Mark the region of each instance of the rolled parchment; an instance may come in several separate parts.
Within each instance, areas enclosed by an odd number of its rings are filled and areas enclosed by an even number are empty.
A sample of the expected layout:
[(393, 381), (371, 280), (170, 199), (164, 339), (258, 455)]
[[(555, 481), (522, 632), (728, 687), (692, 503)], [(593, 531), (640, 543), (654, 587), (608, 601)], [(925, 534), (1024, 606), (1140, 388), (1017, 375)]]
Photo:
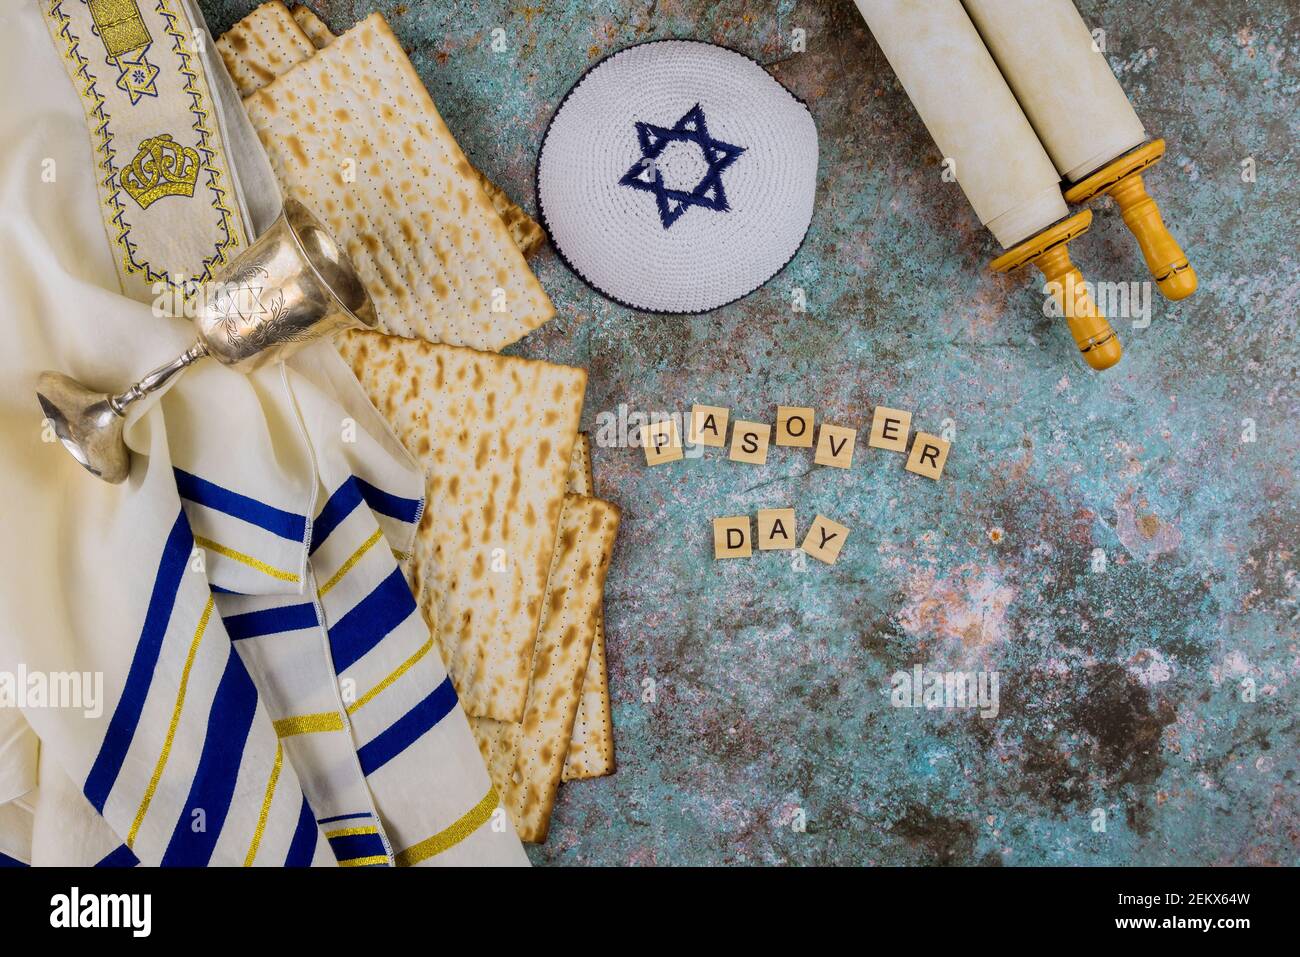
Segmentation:
[(1071, 0), (960, 0), (1059, 172), (1073, 183), (1145, 141), (1145, 130), (1122, 88)]
[(945, 159), (954, 160), (956, 178), (979, 217), (1003, 248), (1011, 247), (1066, 216), (1069, 211), (1060, 192), (1058, 172), (959, 0), (855, 0), (861, 13)]
[(1116, 201), (1126, 225), (1138, 241), (1151, 274), (1165, 297), (1177, 300), (1193, 294), (1199, 282), (1183, 250), (1164, 224), (1157, 202), (1147, 193), (1141, 174), (1165, 154), (1163, 140), (1143, 145), (1146, 131), (1126, 95), (1071, 0), (962, 0), (966, 9), (1059, 172), (1074, 185), (1064, 194), (1067, 202), (1084, 202), (1098, 195), (1108, 194)]

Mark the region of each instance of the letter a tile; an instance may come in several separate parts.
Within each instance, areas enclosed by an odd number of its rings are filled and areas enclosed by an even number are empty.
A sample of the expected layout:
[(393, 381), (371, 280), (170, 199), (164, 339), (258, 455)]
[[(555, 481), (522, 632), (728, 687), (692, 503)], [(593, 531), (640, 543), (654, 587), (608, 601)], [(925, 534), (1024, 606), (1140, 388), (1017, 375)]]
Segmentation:
[(725, 447), (729, 412), (727, 408), (696, 404), (692, 406), (690, 422), (688, 430), (688, 442), (693, 445), (699, 445), (711, 447)]
[(796, 517), (794, 508), (759, 510), (757, 514), (758, 546), (760, 550), (789, 550), (795, 548)]

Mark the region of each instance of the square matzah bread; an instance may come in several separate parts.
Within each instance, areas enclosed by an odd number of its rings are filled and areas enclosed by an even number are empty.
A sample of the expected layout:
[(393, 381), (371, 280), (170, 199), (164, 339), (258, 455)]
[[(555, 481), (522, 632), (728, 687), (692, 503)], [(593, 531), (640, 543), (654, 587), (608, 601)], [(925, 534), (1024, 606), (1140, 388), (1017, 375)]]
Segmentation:
[(242, 98), (260, 89), (301, 61), (312, 56), (316, 49), (281, 0), (273, 0), (261, 5), (237, 23), (216, 42), (216, 46)]
[[(598, 609), (596, 628), (562, 776), (563, 781), (593, 778), (611, 774), (614, 770), (614, 750), (605, 645), (602, 596), (602, 608)], [(581, 432), (575, 444), (570, 464), (567, 489), (571, 493), (587, 496), (595, 496), (589, 436)]]
[(531, 670), (531, 660), (565, 492), (567, 470), (579, 424), (587, 376), (582, 369), (366, 332), (349, 332), (337, 339), (338, 346), (371, 399), (426, 472), (427, 501), (414, 546), (412, 582), (467, 713), (515, 722), (522, 716)]
[(317, 214), (343, 245), (376, 304), (380, 328), (389, 333), (496, 352), (551, 318), (555, 310), (492, 206), (384, 18), (376, 13), (245, 100), (246, 109), (285, 191)]
[[(515, 243), (527, 258), (540, 249), (545, 239), (544, 230), (500, 188), (493, 183), (475, 167), (472, 172), (478, 179), (494, 209), (501, 217)], [(292, 16), (318, 50), (327, 46), (336, 38), (328, 26), (307, 7), (300, 5), (291, 10)]]
[(532, 676), (522, 722), (506, 723), (477, 718), (470, 720), (492, 778), (522, 841), (544, 842), (562, 774), (601, 604), (601, 598), (617, 531), (619, 515), (618, 507), (598, 499), (569, 494), (565, 499), (532, 665)]
[[(288, 11), (309, 43), (305, 45), (291, 26), (287, 26), (278, 10), (260, 8), (239, 22), (217, 42), (228, 69), (236, 80), (241, 97), (248, 97), (334, 40), (334, 34), (308, 7), (299, 5)], [(512, 239), (526, 257), (540, 249), (545, 240), (544, 230), (500, 188), (490, 181), (481, 171), (471, 166), (472, 172), (510, 233)], [(283, 10), (283, 5), (276, 0), (263, 6)]]

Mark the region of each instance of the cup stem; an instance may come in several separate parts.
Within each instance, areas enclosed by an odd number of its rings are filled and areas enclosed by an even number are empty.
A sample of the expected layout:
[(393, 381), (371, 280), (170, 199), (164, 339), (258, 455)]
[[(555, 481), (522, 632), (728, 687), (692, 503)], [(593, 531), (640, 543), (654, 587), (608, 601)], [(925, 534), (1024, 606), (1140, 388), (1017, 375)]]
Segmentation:
[(124, 416), (126, 407), (135, 401), (159, 389), (184, 369), (208, 355), (208, 350), (201, 340), (197, 340), (193, 346), (173, 360), (149, 372), (126, 390), (108, 398), (108, 405), (117, 416)]

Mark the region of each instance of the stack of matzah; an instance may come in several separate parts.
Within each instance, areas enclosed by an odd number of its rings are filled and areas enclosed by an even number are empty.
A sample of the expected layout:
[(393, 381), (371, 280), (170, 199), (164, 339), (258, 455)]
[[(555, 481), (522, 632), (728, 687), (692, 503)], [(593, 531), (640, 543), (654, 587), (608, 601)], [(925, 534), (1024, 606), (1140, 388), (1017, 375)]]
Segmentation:
[[(548, 320), (555, 311), (382, 16), (375, 14), (246, 98), (245, 108), (287, 196), (301, 201), (324, 222), (346, 250), (376, 306), (380, 328), (389, 333), (487, 350), (499, 350)], [(283, 28), (302, 31), (286, 12)]]
[(613, 747), (601, 608), (604, 584), (618, 523), (619, 509), (590, 495), (589, 445), (577, 431), (587, 375), (580, 369), (368, 332), (349, 332), (339, 339), (339, 348), (374, 403), (427, 472), (427, 500), (412, 558), (411, 580), (420, 605), (433, 630), (505, 806), (525, 841), (543, 841), (560, 781), (613, 773)]
[[(260, 6), (233, 27), (217, 41), (217, 48), (234, 80), (240, 96), (247, 98), (336, 39), (326, 24), (306, 6), (297, 6), (290, 10), (279, 0), (273, 0)], [(543, 246), (545, 234), (540, 225), (476, 168), (471, 167), (472, 175), (476, 178), (516, 244), (525, 256), (530, 256)]]
[[(619, 519), (619, 509), (594, 497), (588, 441), (578, 431), (587, 374), (583, 370), (489, 352), (525, 334), (529, 320), (510, 312), (482, 314), (471, 300), (488, 280), (508, 303), (527, 298), (535, 282), (495, 211), (507, 205), (519, 212), (510, 229), (523, 247), (531, 220), (468, 167), (381, 16), (374, 15), (337, 39), (309, 10), (265, 3), (218, 43), (248, 87), (246, 105), (287, 193), (311, 205), (340, 237), (366, 281), (387, 332), (350, 332), (339, 340), (340, 351), (396, 434), (426, 470), (426, 506), (406, 571), (478, 738), (498, 792), (524, 840), (544, 840), (559, 783), (613, 773), (614, 759), (602, 612), (603, 590)], [(339, 174), (353, 147), (359, 160), (355, 180)], [(483, 186), (499, 194), (490, 205)]]
[(298, 63), (312, 56), (316, 47), (290, 15), (284, 4), (277, 1), (262, 4), (218, 39), (216, 46), (242, 98), (266, 85)]
[(474, 717), (470, 721), (488, 764), (489, 772), (523, 841), (535, 843), (545, 840), (581, 697), (582, 688), (600, 618), (601, 598), (619, 520), (619, 509), (596, 498), (568, 494), (565, 499), (531, 666), (531, 681), (522, 718), (514, 723)]
[(292, 8), (291, 13), (293, 18), (314, 46), (318, 49), (325, 47), (334, 39), (334, 35), (327, 25), (311, 10), (307, 6), (299, 5)]
[(428, 470), (427, 503), (417, 536), (412, 585), (423, 604), (467, 713), (516, 721), (523, 715), (532, 655), (587, 377), (581, 369), (362, 331), (341, 337), (339, 347), (374, 403), (402, 441)]

